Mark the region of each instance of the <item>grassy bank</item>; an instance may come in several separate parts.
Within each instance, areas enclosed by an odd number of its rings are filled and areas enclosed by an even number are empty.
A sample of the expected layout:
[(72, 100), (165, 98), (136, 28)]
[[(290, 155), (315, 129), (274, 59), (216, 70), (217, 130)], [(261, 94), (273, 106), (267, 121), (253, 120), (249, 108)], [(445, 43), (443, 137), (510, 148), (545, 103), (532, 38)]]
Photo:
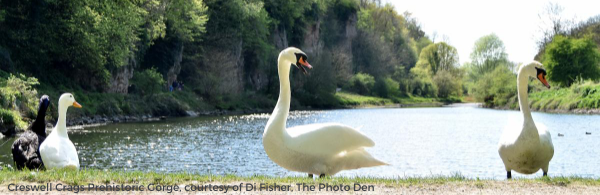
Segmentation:
[(600, 109), (600, 84), (591, 82), (584, 82), (586, 83), (575, 84), (568, 88), (560, 88), (552, 90), (543, 90), (530, 94), (530, 103), (532, 107), (537, 110), (562, 110), (585, 109)]
[[(29, 182), (34, 183), (60, 182), (71, 185), (80, 185), (89, 183), (102, 184), (130, 184), (134, 183), (139, 184), (160, 184), (167, 185), (197, 183), (224, 183), (245, 182), (293, 184), (298, 183), (318, 183), (341, 184), (351, 185), (355, 183), (380, 185), (387, 186), (400, 186), (424, 184), (457, 184), (466, 183), (473, 184), (489, 182), (494, 182), (497, 180), (483, 179), (471, 179), (458, 174), (451, 176), (409, 177), (395, 178), (387, 178), (357, 177), (353, 178), (333, 176), (314, 180), (307, 177), (277, 177), (257, 175), (253, 176), (219, 175), (203, 175), (183, 173), (162, 173), (131, 171), (119, 171), (90, 169), (77, 171), (64, 170), (30, 171), (17, 171), (5, 168), (0, 173), (0, 184)], [(562, 186), (575, 185), (600, 186), (600, 179), (585, 178), (573, 176), (574, 177), (558, 177), (527, 179), (515, 179), (510, 181), (526, 184), (531, 183), (539, 183)]]
[(451, 103), (462, 102), (462, 99), (457, 97), (441, 98), (432, 98), (413, 96), (402, 97), (386, 98), (367, 96), (346, 92), (338, 92), (335, 94), (340, 100), (342, 106), (347, 107), (359, 107), (382, 106), (392, 106), (396, 105), (411, 106), (422, 106), (426, 107), (433, 106), (440, 106), (447, 103)]
[[(600, 109), (600, 83), (596, 83), (589, 81), (587, 82), (582, 82), (574, 84), (569, 87), (555, 87), (551, 89), (546, 89), (540, 86), (535, 85), (529, 94), (529, 104), (533, 110), (553, 112), (564, 112), (587, 111), (591, 111)], [(505, 101), (506, 105), (495, 105), (494, 107), (502, 108), (517, 109), (519, 108), (517, 95), (515, 94)]]

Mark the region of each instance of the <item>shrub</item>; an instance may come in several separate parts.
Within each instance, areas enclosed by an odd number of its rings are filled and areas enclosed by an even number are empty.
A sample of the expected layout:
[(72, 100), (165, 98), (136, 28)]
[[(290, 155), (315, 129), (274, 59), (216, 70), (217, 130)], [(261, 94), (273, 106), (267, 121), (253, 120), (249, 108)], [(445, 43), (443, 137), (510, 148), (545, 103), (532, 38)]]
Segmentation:
[(165, 81), (162, 75), (158, 72), (156, 68), (151, 68), (145, 70), (141, 72), (136, 72), (132, 80), (132, 84), (136, 86), (134, 87), (140, 91), (137, 92), (143, 95), (152, 95), (159, 91), (164, 87), (166, 82)]
[(363, 95), (371, 95), (373, 89), (375, 85), (375, 78), (372, 76), (368, 74), (364, 73), (358, 73), (351, 78), (349, 82), (349, 90)]
[(590, 79), (594, 80), (600, 77), (600, 54), (594, 41), (589, 38), (580, 38), (582, 39), (569, 38), (559, 35), (554, 37), (553, 41), (548, 45), (545, 51), (543, 62), (548, 71), (548, 76), (549, 80), (556, 82), (564, 86), (569, 86), (579, 78), (582, 79)]
[(4, 82), (0, 88), (0, 93), (1, 103), (2, 107), (15, 110), (27, 116), (31, 117), (35, 116), (35, 112), (37, 104), (37, 91), (32, 87), (39, 84), (36, 78), (32, 77), (26, 77), (25, 75), (21, 74), (15, 76), (11, 74), (5, 82)]
[(386, 78), (382, 79), (377, 79), (374, 87), (374, 91), (377, 96), (382, 97), (388, 98), (391, 97), (396, 97), (400, 95), (401, 95), (400, 92), (399, 88), (400, 84), (396, 81), (390, 78)]
[(433, 84), (434, 82), (437, 88), (437, 96), (441, 98), (446, 98), (452, 95), (460, 96), (462, 93), (462, 84), (460, 83), (460, 79), (453, 76), (450, 72), (442, 70), (443, 71), (438, 71), (436, 75), (433, 78)]
[(478, 101), (482, 101), (488, 106), (503, 106), (507, 104), (511, 98), (517, 94), (516, 83), (516, 75), (509, 70), (506, 66), (497, 66), (492, 72), (484, 74), (478, 81), (471, 86), (471, 94), (473, 94)]

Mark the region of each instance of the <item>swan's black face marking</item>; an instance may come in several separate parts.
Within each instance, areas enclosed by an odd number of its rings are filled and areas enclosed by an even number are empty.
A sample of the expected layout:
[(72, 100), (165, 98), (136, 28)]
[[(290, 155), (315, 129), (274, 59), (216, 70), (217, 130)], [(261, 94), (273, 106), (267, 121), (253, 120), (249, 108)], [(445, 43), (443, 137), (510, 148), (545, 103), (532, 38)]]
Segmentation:
[(536, 75), (537, 75), (538, 80), (539, 80), (548, 88), (550, 88), (550, 86), (547, 81), (545, 77), (547, 74), (545, 70), (541, 68), (535, 67), (537, 71)]
[(296, 57), (296, 63), (294, 65), (298, 68), (306, 75), (307, 73), (306, 69), (302, 66), (306, 66), (310, 68), (311, 68), (310, 64), (307, 61), (308, 57), (303, 53), (295, 53)]

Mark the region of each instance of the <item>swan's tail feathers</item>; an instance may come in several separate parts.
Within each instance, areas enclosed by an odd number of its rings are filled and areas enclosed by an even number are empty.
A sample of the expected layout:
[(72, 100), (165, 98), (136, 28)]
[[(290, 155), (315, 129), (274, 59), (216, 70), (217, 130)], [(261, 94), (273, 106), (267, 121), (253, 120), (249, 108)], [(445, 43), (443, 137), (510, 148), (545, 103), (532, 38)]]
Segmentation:
[(349, 169), (356, 169), (366, 167), (372, 167), (376, 166), (389, 165), (389, 164), (379, 160), (370, 155), (364, 148), (360, 148), (346, 153), (341, 153), (340, 163), (344, 163), (344, 169), (348, 170)]

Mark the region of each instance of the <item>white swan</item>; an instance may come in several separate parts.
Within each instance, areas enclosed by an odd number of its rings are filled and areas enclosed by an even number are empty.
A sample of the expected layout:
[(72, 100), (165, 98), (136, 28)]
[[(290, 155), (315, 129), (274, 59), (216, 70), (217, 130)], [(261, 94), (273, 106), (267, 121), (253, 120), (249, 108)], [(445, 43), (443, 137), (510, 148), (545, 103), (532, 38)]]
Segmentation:
[(499, 142), (498, 151), (507, 171), (507, 178), (511, 179), (511, 170), (525, 174), (531, 174), (536, 172), (540, 169), (544, 170), (542, 175), (547, 176), (549, 163), (553, 156), (554, 152), (554, 148), (552, 143), (551, 136), (544, 125), (540, 123), (534, 123), (528, 103), (528, 82), (530, 77), (535, 77), (543, 83), (546, 87), (551, 88), (545, 79), (546, 73), (541, 63), (535, 61), (520, 67), (518, 71), (517, 82), (519, 104), (523, 118), (522, 123), (511, 123), (505, 128), (502, 136)]
[(370, 139), (353, 128), (340, 124), (331, 123), (297, 126), (286, 130), (286, 123), (289, 111), (291, 95), (289, 78), (290, 66), (294, 65), (306, 74), (305, 67), (312, 68), (312, 66), (308, 63), (306, 54), (297, 48), (291, 47), (284, 50), (279, 54), (278, 63), (278, 70), (280, 82), (280, 95), (276, 106), (266, 125), (263, 136), (263, 144), (265, 151), (271, 160), (277, 164), (289, 170), (308, 173), (310, 178), (314, 174), (319, 174), (322, 178), (326, 175), (333, 175), (342, 170), (355, 169), (363, 167), (369, 167), (387, 164), (376, 159), (369, 154), (363, 147), (374, 147), (374, 142)]
[(76, 149), (73, 143), (69, 140), (66, 127), (66, 116), (67, 110), (71, 105), (77, 108), (81, 108), (80, 104), (76, 102), (72, 94), (68, 93), (60, 95), (58, 107), (59, 113), (59, 118), (56, 126), (40, 147), (40, 153), (45, 166), (47, 169), (60, 168), (64, 168), (64, 167), (78, 170), (80, 165)]

